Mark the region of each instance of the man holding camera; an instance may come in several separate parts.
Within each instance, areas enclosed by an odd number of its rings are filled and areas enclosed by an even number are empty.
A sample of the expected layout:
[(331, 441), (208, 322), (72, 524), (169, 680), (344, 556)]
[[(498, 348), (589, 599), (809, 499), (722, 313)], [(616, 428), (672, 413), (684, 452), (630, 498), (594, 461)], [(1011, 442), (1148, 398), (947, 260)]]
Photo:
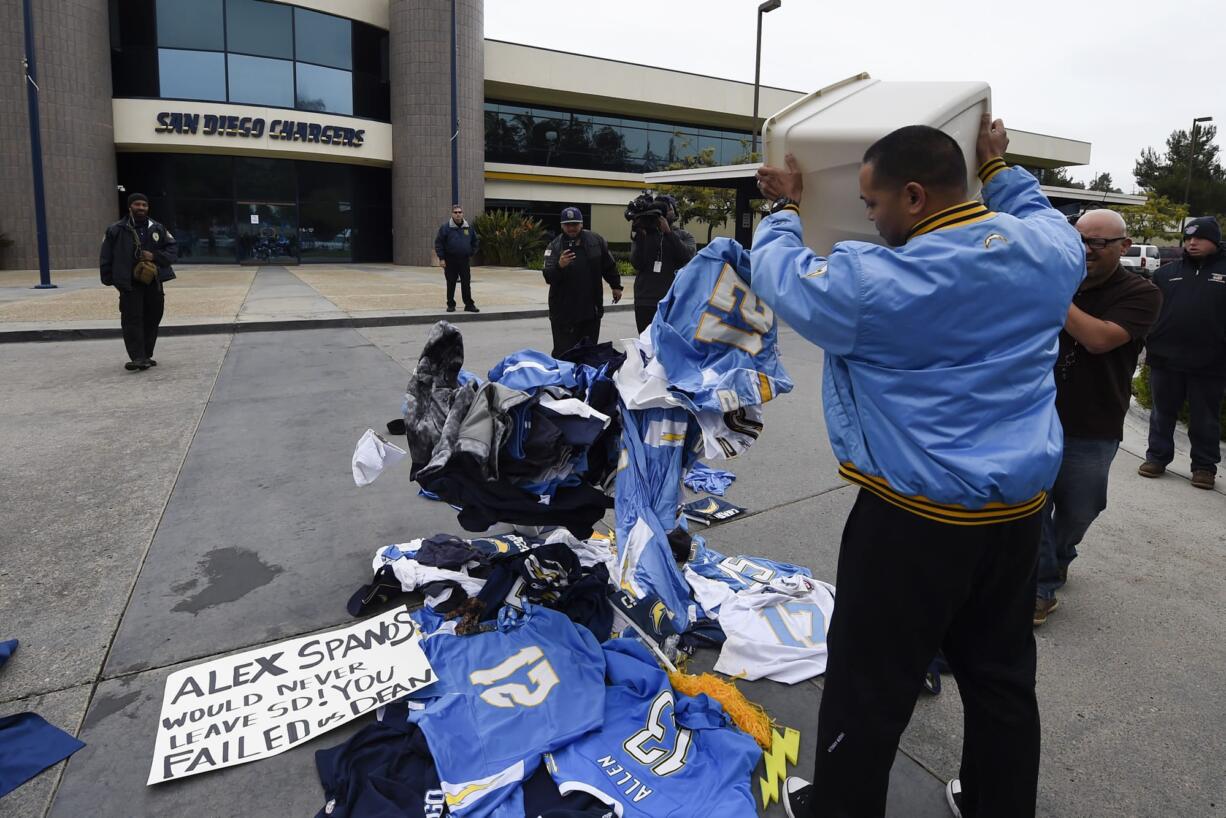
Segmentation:
[(558, 357), (586, 339), (594, 343), (599, 340), (600, 323), (604, 311), (602, 278), (609, 283), (615, 304), (620, 301), (623, 291), (616, 264), (603, 237), (583, 227), (583, 213), (576, 207), (566, 207), (561, 214), (562, 233), (553, 240), (544, 253), (543, 275), (549, 286), (549, 312), (553, 338), (553, 356)]
[(631, 262), (636, 272), (634, 287), (634, 301), (636, 324), (640, 333), (653, 322), (659, 300), (667, 294), (678, 270), (687, 264), (696, 252), (696, 241), (690, 233), (673, 225), (677, 217), (675, 199), (670, 196), (653, 197), (650, 193), (645, 193), (631, 202), (625, 213), (625, 218), (632, 223), (631, 240)]
[(100, 276), (102, 285), (113, 286), (118, 290), (123, 338), (130, 361), (125, 364), (126, 370), (145, 370), (158, 364), (152, 357), (164, 308), (163, 282), (176, 278), (171, 264), (177, 259), (177, 242), (163, 225), (149, 218), (149, 201), (143, 193), (132, 193), (127, 200), (129, 215), (106, 228), (100, 254)]

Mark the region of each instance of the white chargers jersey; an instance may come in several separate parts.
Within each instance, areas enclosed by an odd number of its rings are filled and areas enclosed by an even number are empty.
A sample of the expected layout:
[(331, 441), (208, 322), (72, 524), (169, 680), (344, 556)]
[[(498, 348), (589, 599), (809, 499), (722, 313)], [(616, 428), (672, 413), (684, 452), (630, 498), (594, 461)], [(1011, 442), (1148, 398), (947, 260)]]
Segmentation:
[(834, 587), (818, 580), (798, 575), (776, 579), (767, 584), (748, 588), (724, 598), (718, 609), (718, 622), (727, 637), (714, 669), (718, 672), (751, 680), (765, 678), (784, 683), (793, 684), (822, 674), (826, 667), (827, 654), (826, 635), (834, 607)]

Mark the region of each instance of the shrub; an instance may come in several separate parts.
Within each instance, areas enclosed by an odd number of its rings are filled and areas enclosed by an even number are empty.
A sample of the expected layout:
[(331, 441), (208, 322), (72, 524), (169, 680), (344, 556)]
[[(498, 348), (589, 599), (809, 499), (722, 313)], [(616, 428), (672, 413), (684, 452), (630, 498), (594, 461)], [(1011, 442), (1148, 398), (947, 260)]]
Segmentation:
[[(1152, 409), (1152, 397), (1149, 382), (1149, 365), (1143, 365), (1138, 375), (1132, 381), (1132, 392), (1141, 406), (1147, 409)], [(1226, 440), (1226, 401), (1221, 409), (1221, 439)], [(1189, 416), (1188, 408), (1186, 401), (1179, 413), (1179, 421), (1186, 424)]]
[(623, 277), (627, 277), (634, 276), (637, 272), (629, 260), (623, 259), (616, 259), (617, 267), (619, 275)]
[(506, 266), (527, 266), (545, 247), (545, 234), (540, 222), (514, 211), (494, 210), (482, 213), (475, 221), (474, 225), (480, 239), (482, 260), (488, 264)]

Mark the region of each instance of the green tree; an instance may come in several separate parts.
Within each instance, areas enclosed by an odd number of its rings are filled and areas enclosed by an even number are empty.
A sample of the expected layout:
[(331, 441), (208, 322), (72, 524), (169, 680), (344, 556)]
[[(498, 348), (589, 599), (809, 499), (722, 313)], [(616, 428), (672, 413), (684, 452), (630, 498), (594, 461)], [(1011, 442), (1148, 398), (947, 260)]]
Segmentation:
[[(1188, 165), (1190, 150), (1190, 131), (1177, 129), (1166, 139), (1166, 151), (1161, 153), (1151, 147), (1145, 148), (1135, 164), (1134, 174), (1139, 185), (1151, 193), (1157, 194), (1175, 202), (1183, 202), (1185, 187), (1188, 181)], [(1192, 215), (1226, 211), (1226, 169), (1222, 164), (1218, 147), (1215, 143), (1216, 126), (1197, 127), (1195, 155), (1192, 159), (1192, 173), (1188, 196)]]
[(1113, 181), (1110, 173), (1104, 172), (1096, 175), (1088, 185), (1088, 190), (1112, 193), (1122, 193), (1122, 190), (1113, 186)]
[(1039, 169), (1037, 176), (1040, 183), (1045, 185), (1068, 188), (1085, 189), (1085, 184), (1077, 181), (1071, 177), (1066, 169), (1062, 167), (1050, 168)]
[(1180, 228), (1185, 212), (1183, 206), (1175, 203), (1162, 196), (1150, 195), (1144, 205), (1134, 207), (1122, 208), (1120, 212), (1126, 223), (1130, 238), (1140, 243), (1150, 243), (1156, 239), (1174, 240), (1180, 236)]
[[(684, 227), (692, 220), (707, 225), (706, 243), (710, 243), (715, 228), (720, 226), (735, 214), (735, 192), (727, 188), (669, 185), (663, 186), (665, 192), (675, 197), (678, 203), (678, 221)], [(667, 170), (679, 170), (700, 167), (713, 167), (716, 163), (714, 157), (715, 149), (710, 147), (702, 149), (696, 154), (689, 154), (686, 150), (689, 142), (682, 142), (681, 147), (682, 158), (670, 164)]]

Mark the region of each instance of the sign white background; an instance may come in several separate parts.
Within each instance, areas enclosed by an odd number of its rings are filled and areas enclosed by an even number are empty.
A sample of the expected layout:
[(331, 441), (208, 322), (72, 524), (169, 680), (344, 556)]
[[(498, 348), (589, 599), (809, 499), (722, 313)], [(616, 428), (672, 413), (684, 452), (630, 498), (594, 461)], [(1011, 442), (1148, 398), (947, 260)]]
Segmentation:
[(304, 637), (200, 664), (171, 674), (166, 682), (148, 785), (273, 756), (324, 733), (378, 707), (432, 684), (436, 678), (420, 646), (421, 634), (404, 607), (340, 630)]

